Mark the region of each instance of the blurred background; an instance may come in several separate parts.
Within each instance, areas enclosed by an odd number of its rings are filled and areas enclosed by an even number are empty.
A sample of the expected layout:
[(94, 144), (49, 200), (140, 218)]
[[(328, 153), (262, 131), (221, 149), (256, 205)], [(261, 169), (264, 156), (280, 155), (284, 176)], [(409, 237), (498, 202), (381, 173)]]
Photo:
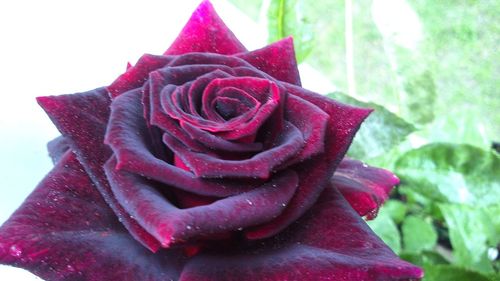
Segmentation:
[[(376, 109), (361, 128), (349, 152), (351, 156), (371, 164), (393, 170), (401, 179), (401, 184), (369, 226), (401, 257), (426, 268), (426, 280), (499, 280), (500, 204), (500, 159), (498, 154), (500, 137), (500, 1), (469, 0), (211, 0), (219, 14), (248, 49), (255, 49), (286, 36), (293, 35), (304, 87), (347, 103)], [(144, 53), (160, 54), (169, 46), (199, 2), (190, 0), (104, 1), (21, 0), (0, 2), (0, 79), (2, 90), (0, 106), (0, 223), (6, 220), (50, 169), (52, 165), (46, 151), (46, 142), (59, 134), (35, 101), (36, 96), (72, 93), (107, 85), (123, 72), (128, 61), (133, 63)], [(0, 280), (41, 280), (22, 270), (0, 265)]]

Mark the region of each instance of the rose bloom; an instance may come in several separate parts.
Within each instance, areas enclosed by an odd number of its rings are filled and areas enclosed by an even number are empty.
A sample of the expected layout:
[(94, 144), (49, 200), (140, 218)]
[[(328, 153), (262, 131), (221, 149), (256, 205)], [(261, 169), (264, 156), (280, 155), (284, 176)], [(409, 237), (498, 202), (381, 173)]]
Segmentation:
[(209, 2), (203, 1), (175, 41), (163, 55), (145, 55), (109, 86), (71, 95), (41, 97), (37, 100), (63, 135), (47, 145), (55, 166), (23, 204), (0, 229), (0, 262), (26, 269), (47, 280), (215, 280), (418, 280), (423, 274), (421, 269), (399, 259), (367, 226), (362, 217), (372, 218), (398, 179), (388, 171), (369, 166), (344, 156), (355, 133), (371, 110), (349, 106), (301, 88), (292, 39), (287, 38), (255, 51), (247, 51), (220, 19)]

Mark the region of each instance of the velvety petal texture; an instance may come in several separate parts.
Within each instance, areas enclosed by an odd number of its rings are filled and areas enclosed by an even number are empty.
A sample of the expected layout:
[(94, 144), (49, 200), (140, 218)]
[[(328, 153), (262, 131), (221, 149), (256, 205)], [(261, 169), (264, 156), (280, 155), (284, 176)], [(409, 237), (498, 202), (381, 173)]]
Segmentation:
[(336, 170), (334, 175), (331, 179), (331, 183), (338, 189), (360, 216), (366, 216), (367, 219), (372, 219), (376, 217), (379, 207), (385, 202), (394, 186), (399, 185), (399, 179), (391, 172), (380, 168), (372, 167), (360, 161), (345, 157)]
[(202, 1), (178, 37), (163, 55), (144, 55), (108, 86), (82, 93), (37, 98), (39, 103), (63, 135), (48, 144), (49, 154), (56, 165), (25, 202), (0, 229), (0, 262), (25, 268), (48, 280), (214, 280), (374, 280), (416, 280), (422, 277), (422, 270), (401, 260), (368, 228), (361, 216), (372, 218), (399, 180), (391, 173), (345, 157), (356, 132), (371, 110), (343, 104), (300, 87), (300, 80), (291, 36), (258, 50), (248, 52), (218, 16), (209, 1)]
[(221, 253), (216, 248), (198, 255), (192, 258), (182, 272), (181, 280), (187, 281), (229, 280), (233, 281), (268, 280), (349, 280), (364, 281), (381, 280), (388, 281), (392, 280), (405, 281), (415, 280), (422, 277), (423, 273), (421, 269), (401, 260), (378, 238), (352, 208), (335, 188), (330, 185), (322, 192), (319, 200), (304, 216), (285, 231), (279, 234), (272, 239), (264, 240), (252, 247), (243, 247), (230, 251)]
[(87, 280), (91, 281), (114, 280), (178, 280), (184, 263), (184, 257), (182, 251), (162, 251), (154, 254), (135, 240), (119, 221), (102, 197), (73, 153), (67, 151), (53, 169), (26, 200), (23, 204), (0, 229), (0, 263), (24, 268), (47, 280)]
[(107, 91), (103, 88), (99, 88), (88, 92), (78, 94), (47, 97), (42, 97), (38, 98), (38, 102), (47, 113), (74, 151), (82, 165), (105, 200), (131, 234), (152, 251), (157, 251), (160, 243), (140, 227), (137, 223), (117, 202), (113, 196), (110, 187), (103, 170), (103, 165), (111, 155), (111, 150), (103, 144), (106, 123), (109, 118), (109, 110), (110, 102)]
[(193, 52), (208, 52), (224, 54), (232, 54), (244, 51), (246, 50), (229, 28), (224, 23), (216, 13), (212, 5), (208, 0), (204, 0), (194, 12), (190, 19), (175, 41), (165, 53), (169, 55), (176, 55)]

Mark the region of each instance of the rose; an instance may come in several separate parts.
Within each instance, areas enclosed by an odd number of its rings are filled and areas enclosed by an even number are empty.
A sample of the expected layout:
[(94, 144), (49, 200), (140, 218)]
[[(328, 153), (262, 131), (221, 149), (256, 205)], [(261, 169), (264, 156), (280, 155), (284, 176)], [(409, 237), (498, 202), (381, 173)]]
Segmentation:
[(356, 160), (342, 159), (357, 129), (370, 110), (344, 105), (301, 88), (290, 37), (257, 51), (247, 52), (217, 16), (209, 2), (203, 2), (173, 44), (163, 56), (146, 55), (108, 87), (73, 95), (38, 98), (41, 104), (63, 135), (48, 145), (56, 166), (22, 206), (0, 230), (0, 262), (25, 268), (48, 280), (268, 280), (316, 280), (332, 278), (346, 280), (402, 280), (422, 277), (420, 269), (398, 259), (367, 227), (345, 200), (340, 191), (360, 215), (371, 217), (398, 180), (388, 171), (369, 167)]

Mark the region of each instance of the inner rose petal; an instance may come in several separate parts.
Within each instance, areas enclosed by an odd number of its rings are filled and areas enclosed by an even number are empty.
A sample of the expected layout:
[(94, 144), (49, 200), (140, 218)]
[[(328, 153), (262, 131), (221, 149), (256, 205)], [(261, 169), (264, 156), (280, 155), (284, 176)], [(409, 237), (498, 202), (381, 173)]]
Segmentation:
[(248, 143), (240, 142), (235, 142), (226, 140), (210, 133), (200, 129), (186, 122), (181, 122), (180, 125), (189, 136), (193, 139), (211, 149), (216, 150), (230, 152), (257, 152), (263, 150), (263, 144), (259, 142), (252, 142)]
[[(220, 70), (216, 70), (201, 77), (191, 84), (187, 84), (182, 86), (166, 85), (159, 94), (162, 107), (169, 117), (181, 121), (188, 122), (199, 128), (212, 133), (227, 140), (253, 140), (264, 122), (271, 116), (279, 104), (283, 94), (281, 90), (274, 82), (264, 79), (252, 77), (233, 77), (225, 79), (219, 79), (215, 77), (227, 77), (228, 74)], [(201, 102), (202, 113), (211, 111), (210, 104), (217, 96), (216, 94), (222, 89), (229, 87), (236, 87), (243, 90), (247, 94), (244, 98), (246, 101), (248, 94), (261, 104), (261, 106), (256, 106), (240, 115), (227, 121), (220, 117), (221, 121), (216, 121), (204, 118), (191, 112), (193, 108), (198, 107), (196, 103), (193, 99), (198, 100), (199, 86), (205, 84), (197, 81), (206, 81), (208, 77), (212, 79), (203, 91)], [(188, 86), (192, 88), (188, 91), (184, 90)], [(192, 101), (186, 102), (186, 98)], [(196, 91), (192, 89), (196, 86)], [(151, 91), (151, 95), (156, 94)]]
[(256, 178), (267, 179), (274, 172), (275, 168), (297, 154), (304, 145), (304, 140), (301, 133), (293, 124), (286, 122), (283, 132), (278, 138), (275, 147), (269, 149), (261, 152), (248, 159), (238, 160), (228, 160), (219, 158), (213, 153), (202, 153), (191, 151), (184, 145), (169, 134), (165, 133), (163, 139), (166, 145), (174, 152), (175, 156), (180, 158), (183, 166), (186, 165), (197, 177), (210, 178), (222, 178), (226, 177), (241, 178)]
[[(151, 152), (148, 146), (144, 141), (142, 136), (136, 133), (147, 130), (147, 125), (141, 113), (141, 97), (135, 92), (129, 91), (116, 98), (112, 104), (110, 117), (106, 133), (106, 143), (111, 147), (117, 160), (117, 169), (139, 174), (158, 181), (165, 184), (165, 188), (172, 186), (185, 191), (205, 196), (224, 197), (245, 192), (254, 188), (256, 184), (238, 182), (236, 183), (227, 181), (223, 183), (197, 178), (193, 174), (175, 166), (171, 163), (156, 157)], [(159, 101), (151, 101), (154, 103)]]
[(216, 97), (212, 102), (211, 108), (212, 108), (211, 112), (215, 112), (219, 115), (225, 120), (229, 120), (240, 115), (245, 112), (247, 112), (250, 108), (246, 104), (242, 103), (240, 99), (225, 97)]

